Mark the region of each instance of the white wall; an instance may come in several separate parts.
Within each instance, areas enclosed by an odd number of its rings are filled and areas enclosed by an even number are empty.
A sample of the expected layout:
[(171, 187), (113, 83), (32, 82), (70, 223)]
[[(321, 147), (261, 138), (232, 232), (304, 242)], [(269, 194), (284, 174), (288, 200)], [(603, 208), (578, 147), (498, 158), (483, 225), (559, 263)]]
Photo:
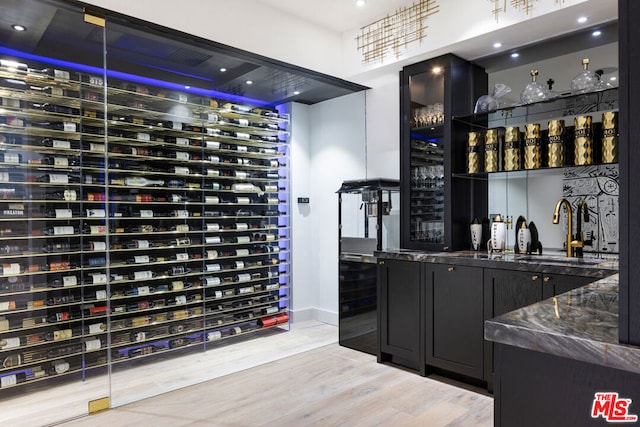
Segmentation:
[[(311, 162), (308, 171), (310, 178), (310, 208), (312, 228), (309, 240), (303, 249), (299, 245), (294, 256), (311, 257), (311, 275), (313, 279), (312, 285), (315, 292), (315, 318), (331, 324), (338, 324), (338, 198), (336, 192), (344, 180), (361, 179), (365, 177), (365, 125), (363, 119), (365, 112), (365, 94), (360, 92), (313, 105), (310, 109)], [(294, 283), (294, 292), (301, 283)], [(301, 255), (301, 251), (308, 252)], [(297, 169), (298, 165), (292, 164)]]

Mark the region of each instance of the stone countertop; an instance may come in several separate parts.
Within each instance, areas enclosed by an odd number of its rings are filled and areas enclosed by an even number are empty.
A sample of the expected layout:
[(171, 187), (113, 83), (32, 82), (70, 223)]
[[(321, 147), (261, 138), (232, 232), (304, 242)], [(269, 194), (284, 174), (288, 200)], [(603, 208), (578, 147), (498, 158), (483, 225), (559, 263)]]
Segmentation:
[(574, 290), (489, 320), (485, 321), (485, 339), (499, 343), (505, 344), (631, 372), (640, 373), (640, 347), (618, 343), (618, 274), (608, 277)]
[(508, 253), (502, 254), (489, 254), (485, 251), (429, 252), (400, 249), (392, 249), (383, 251), (375, 252), (376, 259), (391, 259), (446, 264), (453, 263), (457, 265), (503, 269), (554, 274), (577, 275), (599, 279), (618, 272), (618, 260), (586, 257), (582, 258), (569, 258), (559, 253), (553, 253), (541, 255), (532, 255)]

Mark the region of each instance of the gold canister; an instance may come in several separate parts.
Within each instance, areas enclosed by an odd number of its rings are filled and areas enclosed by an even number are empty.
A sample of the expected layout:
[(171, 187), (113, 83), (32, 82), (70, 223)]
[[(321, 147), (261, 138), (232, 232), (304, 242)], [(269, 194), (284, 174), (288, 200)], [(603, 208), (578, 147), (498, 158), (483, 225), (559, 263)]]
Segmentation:
[(619, 161), (618, 152), (618, 112), (604, 112), (602, 115), (602, 163), (616, 163)]
[(480, 142), (481, 134), (478, 132), (468, 132), (467, 151), (467, 173), (480, 173), (480, 167), (479, 163), (480, 159)]
[(504, 171), (515, 171), (520, 170), (521, 166), (520, 141), (520, 134), (519, 127), (508, 127), (505, 129), (504, 144)]
[(548, 167), (563, 167), (565, 163), (565, 127), (564, 120), (552, 120), (548, 122), (548, 143), (547, 147), (548, 159)]
[(593, 152), (592, 129), (592, 116), (576, 116), (574, 120), (574, 165), (589, 165), (593, 164)]
[(485, 172), (499, 172), (500, 161), (499, 156), (500, 152), (499, 147), (499, 136), (498, 129), (490, 129), (486, 131), (484, 140), (485, 160)]
[(540, 124), (536, 123), (525, 124), (524, 139), (524, 169), (537, 169), (541, 167), (542, 163), (541, 137), (540, 132)]

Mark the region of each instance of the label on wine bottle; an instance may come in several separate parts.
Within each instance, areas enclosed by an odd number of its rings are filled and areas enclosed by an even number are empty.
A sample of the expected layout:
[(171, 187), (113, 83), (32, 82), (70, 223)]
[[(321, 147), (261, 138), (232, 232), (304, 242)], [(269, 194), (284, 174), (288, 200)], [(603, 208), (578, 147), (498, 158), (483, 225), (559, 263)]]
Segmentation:
[(191, 229), (190, 228), (188, 224), (179, 224), (175, 226), (175, 231), (178, 232), (187, 232)]
[(55, 361), (54, 369), (57, 374), (62, 374), (66, 372), (70, 369), (70, 365), (68, 362), (62, 361), (57, 361), (56, 363)]
[(188, 260), (189, 258), (189, 254), (187, 253), (176, 253), (175, 256), (176, 260), (181, 261)]
[(237, 269), (241, 269), (245, 268), (245, 262), (243, 261), (235, 261), (235, 268)]
[(150, 261), (150, 260), (149, 256), (145, 255), (140, 255), (138, 256), (134, 256), (133, 259), (133, 263), (149, 263)]
[(176, 305), (181, 304), (186, 304), (187, 302), (187, 300), (186, 295), (178, 295), (180, 296), (176, 296), (175, 301)]
[(100, 339), (93, 339), (95, 340), (90, 340), (85, 342), (85, 347), (86, 351), (88, 351), (97, 350), (101, 348), (101, 343)]
[(103, 273), (91, 273), (90, 275), (92, 279), (92, 283), (95, 284), (106, 284), (107, 282), (107, 275)]
[(68, 158), (64, 157), (54, 157), (54, 160), (53, 165), (57, 167), (68, 167), (69, 165)]
[(248, 249), (237, 249), (236, 252), (236, 256), (248, 256), (250, 254)]
[(207, 264), (206, 266), (206, 270), (207, 272), (211, 272), (220, 271), (221, 269), (221, 268), (220, 264)]
[(135, 240), (134, 243), (136, 248), (143, 248), (145, 249), (150, 247), (150, 242), (147, 240)]
[(209, 231), (219, 231), (220, 229), (220, 225), (216, 223), (207, 223), (206, 226), (206, 230)]
[(279, 310), (279, 308), (277, 307), (269, 307), (264, 310), (265, 315), (266, 314), (274, 314), (278, 312)]
[(147, 271), (149, 270), (145, 271), (138, 271), (134, 272), (134, 280), (149, 279), (153, 278), (153, 274), (152, 271)]
[(246, 152), (248, 151), (248, 147), (247, 146), (239, 145), (237, 147), (236, 145), (236, 150), (240, 152)]
[(185, 210), (175, 210), (174, 212), (174, 216), (177, 217), (189, 217), (189, 211)]
[(106, 217), (106, 213), (105, 209), (87, 209), (86, 211), (87, 217), (98, 218), (104, 218)]
[(265, 290), (274, 290), (279, 289), (280, 285), (276, 283), (272, 284), (268, 284), (265, 286)]
[(207, 175), (210, 176), (220, 176), (220, 171), (218, 170), (211, 169), (207, 169)]
[(184, 282), (182, 281), (172, 281), (171, 284), (171, 289), (175, 291), (184, 289)]
[(220, 147), (220, 142), (207, 140), (206, 142), (205, 140), (205, 146), (208, 148), (215, 149), (219, 149)]
[(240, 139), (250, 139), (250, 134), (246, 133), (244, 133), (236, 132), (235, 136)]
[(255, 292), (254, 291), (254, 287), (252, 286), (248, 286), (250, 287), (242, 287), (238, 288), (238, 294), (247, 294)]
[(102, 251), (106, 250), (106, 242), (98, 241), (93, 241), (95, 242), (90, 242), (90, 250), (93, 251)]
[(16, 308), (16, 304), (15, 301), (6, 301), (4, 302), (0, 302), (0, 311), (4, 311), (13, 310)]
[(59, 183), (68, 184), (69, 182), (69, 176), (64, 174), (50, 174), (49, 177), (49, 183)]
[(63, 199), (66, 201), (76, 201), (77, 199), (77, 192), (74, 190), (65, 189), (63, 193)]
[(153, 217), (154, 215), (154, 214), (153, 210), (150, 210), (142, 209), (139, 211), (140, 217)]
[(177, 175), (189, 175), (190, 173), (190, 169), (187, 167), (174, 167), (174, 173)]
[(221, 331), (215, 331), (207, 333), (207, 340), (209, 341), (213, 341), (221, 339), (222, 337)]
[(107, 298), (107, 294), (106, 290), (99, 290), (97, 291), (96, 292), (96, 299), (101, 300), (101, 299), (105, 299)]
[(250, 204), (251, 202), (250, 198), (248, 197), (237, 197), (235, 201), (238, 204)]
[(219, 299), (223, 297), (223, 294), (221, 290), (216, 290), (214, 293), (214, 298)]
[(70, 73), (67, 71), (54, 69), (53, 76), (56, 81), (68, 82), (70, 78)]
[(247, 173), (243, 171), (235, 171), (234, 175), (236, 176), (234, 177), (245, 179), (247, 178)]
[(237, 157), (236, 162), (237, 164), (242, 165), (249, 165), (251, 164), (251, 160), (250, 159), (238, 158)]
[(137, 132), (137, 139), (145, 141), (150, 141), (151, 139), (151, 138), (150, 134), (146, 133), (139, 132), (138, 134)]
[(90, 227), (90, 234), (96, 235), (97, 234), (106, 234), (107, 232), (107, 227), (104, 225), (93, 225), (91, 226)]
[(236, 223), (235, 226), (236, 230), (248, 230), (249, 228), (248, 224), (246, 223)]
[(279, 204), (279, 199), (277, 198), (267, 198), (266, 200), (268, 205), (269, 204), (273, 205), (275, 204)]
[(219, 197), (215, 196), (205, 196), (205, 203), (208, 204), (218, 204), (220, 201)]
[(16, 153), (9, 153), (5, 152), (4, 155), (4, 163), (17, 164), (21, 163), (20, 162), (20, 155)]
[(72, 329), (67, 329), (63, 330), (57, 330), (53, 331), (53, 340), (55, 341), (67, 339), (72, 338), (73, 334), (73, 333)]
[(91, 143), (89, 145), (89, 151), (96, 152), (104, 152), (105, 150), (105, 144)]
[(103, 332), (106, 329), (104, 324), (102, 323), (95, 323), (97, 324), (93, 324), (89, 325), (89, 334), (94, 334)]
[(271, 234), (265, 234), (264, 237), (265, 235), (265, 240), (268, 241), (275, 241), (276, 237), (275, 235)]
[(52, 145), (53, 148), (70, 149), (71, 147), (71, 143), (70, 141), (62, 140), (55, 140), (55, 139), (51, 141)]
[(206, 251), (207, 255), (207, 259), (216, 259), (218, 256), (218, 251), (214, 250), (209, 250), (211, 251)]
[(14, 375), (7, 375), (0, 377), (0, 388), (3, 388), (15, 385), (17, 384), (17, 375), (13, 374)]
[(77, 285), (77, 277), (75, 276), (66, 276), (62, 277), (62, 282), (64, 287), (75, 286)]
[(63, 131), (68, 132), (76, 132), (77, 130), (77, 124), (73, 122), (63, 122)]
[(191, 157), (190, 153), (186, 152), (181, 152), (177, 151), (176, 153), (175, 151), (175, 158), (179, 160), (190, 160), (191, 158)]
[(137, 287), (135, 290), (135, 294), (141, 296), (150, 294), (150, 287), (148, 286), (140, 286), (142, 287)]
[(9, 264), (3, 264), (2, 267), (2, 275), (12, 275), (19, 274), (20, 272), (20, 264), (18, 263), (11, 263)]
[[(211, 163), (220, 163), (220, 159), (219, 156), (208, 156), (207, 160)], [(219, 176), (219, 171), (213, 171), (218, 173), (210, 173), (209, 170), (208, 169), (208, 174), (211, 175)]]
[(72, 218), (73, 214), (71, 209), (55, 209), (55, 218)]
[(56, 235), (71, 235), (75, 234), (74, 231), (74, 227), (72, 226), (54, 226), (53, 229), (53, 234)]
[(218, 285), (222, 282), (221, 281), (219, 277), (206, 277), (205, 280), (205, 286), (213, 286)]
[(10, 180), (10, 176), (8, 172), (0, 172), (0, 182), (9, 182)]
[[(181, 137), (177, 137), (179, 138), (176, 138), (176, 143), (177, 145), (186, 146), (190, 145), (189, 143), (189, 139)], [(180, 123), (180, 130), (182, 125)]]
[(251, 275), (247, 273), (242, 273), (237, 275), (237, 280), (238, 282), (242, 282), (251, 280)]
[(221, 243), (221, 238), (218, 236), (206, 236), (205, 238), (205, 242), (206, 244), (210, 244)]
[(251, 240), (249, 236), (237, 236), (236, 239), (237, 243), (250, 243)]

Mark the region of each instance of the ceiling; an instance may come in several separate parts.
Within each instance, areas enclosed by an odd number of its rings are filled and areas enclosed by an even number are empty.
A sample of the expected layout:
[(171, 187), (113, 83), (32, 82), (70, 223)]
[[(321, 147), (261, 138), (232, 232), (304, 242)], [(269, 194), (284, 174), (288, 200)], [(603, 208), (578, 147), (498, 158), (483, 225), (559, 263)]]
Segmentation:
[[(189, 85), (191, 91), (207, 91), (218, 95), (230, 94), (230, 99), (261, 105), (276, 105), (291, 101), (312, 104), (366, 89), (360, 85), (203, 39), (181, 33), (147, 22), (109, 12), (105, 35), (102, 28), (83, 22), (82, 4), (67, 0), (1, 0), (0, 5), (0, 46), (10, 47), (20, 54), (43, 61), (49, 58), (98, 67), (103, 65), (103, 36), (106, 43), (107, 69), (175, 83), (182, 88)], [(17, 32), (11, 29), (11, 23), (27, 26), (27, 32)], [(297, 88), (304, 88), (303, 93), (297, 94)]]
[(350, 30), (357, 29), (372, 23), (392, 14), (403, 6), (408, 6), (412, 5), (412, 0), (366, 0), (366, 6), (358, 7), (355, 0), (323, 0), (319, 1), (291, 0), (255, 0), (286, 13), (296, 16), (304, 20), (338, 33), (342, 33)]

